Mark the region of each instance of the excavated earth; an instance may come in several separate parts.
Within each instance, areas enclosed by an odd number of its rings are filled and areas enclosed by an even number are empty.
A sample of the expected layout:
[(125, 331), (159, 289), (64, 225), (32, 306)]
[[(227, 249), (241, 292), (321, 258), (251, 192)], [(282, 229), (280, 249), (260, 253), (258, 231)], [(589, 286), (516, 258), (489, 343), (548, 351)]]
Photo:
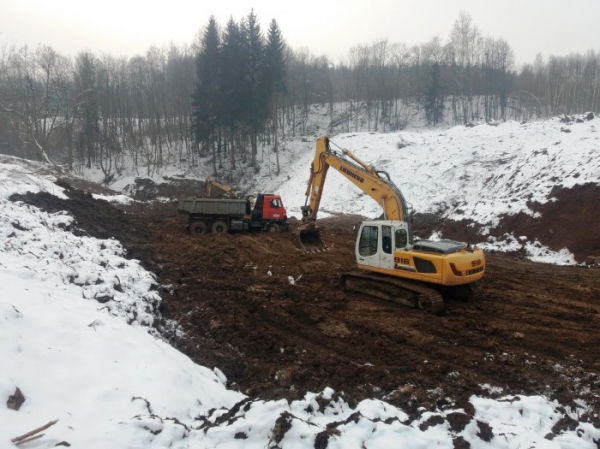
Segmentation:
[[(467, 301), (448, 300), (441, 316), (342, 290), (337, 283), (342, 272), (353, 269), (353, 226), (361, 217), (343, 216), (321, 220), (322, 236), (330, 250), (318, 253), (304, 253), (295, 232), (297, 221), (289, 233), (211, 235), (196, 237), (185, 232), (186, 216), (177, 213), (175, 202), (139, 202), (123, 207), (92, 198), (93, 185), (75, 185), (74, 180), (58, 181), (72, 199), (65, 201), (44, 193), (12, 196), (49, 211), (68, 210), (76, 219), (78, 231), (100, 238), (114, 237), (122, 242), (130, 255), (156, 274), (157, 286), (163, 298), (161, 311), (164, 318), (178, 321), (186, 337), (166, 336), (170, 342), (200, 364), (221, 369), (227, 376), (229, 387), (263, 399), (302, 397), (306, 391), (318, 392), (329, 385), (351, 403), (367, 398), (381, 398), (408, 411), (449, 405), (467, 408), (470, 395), (543, 394), (570, 406), (576, 398), (584, 398), (597, 413), (586, 418), (598, 424), (600, 402), (600, 269), (593, 266), (566, 267), (528, 262), (521, 254), (489, 253), (486, 277), (476, 287), (475, 297)], [(589, 186), (556, 193), (565, 196), (564, 208), (542, 209), (543, 219), (554, 226), (546, 244), (556, 247), (584, 245), (578, 258), (600, 253), (597, 209), (589, 206), (600, 203), (600, 189)], [(431, 217), (417, 217), (413, 228), (424, 233), (435, 227), (451, 238), (468, 238), (462, 225), (438, 222)], [(520, 235), (549, 232), (539, 220), (530, 223), (513, 216), (498, 233), (516, 229)], [(176, 198), (182, 192), (163, 193), (159, 196)]]

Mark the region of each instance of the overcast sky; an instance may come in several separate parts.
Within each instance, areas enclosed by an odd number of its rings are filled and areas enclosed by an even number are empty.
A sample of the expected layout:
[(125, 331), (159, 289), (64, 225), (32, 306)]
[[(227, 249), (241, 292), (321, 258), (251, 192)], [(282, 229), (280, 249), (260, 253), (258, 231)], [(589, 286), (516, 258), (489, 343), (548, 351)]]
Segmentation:
[(212, 13), (223, 27), (231, 15), (236, 21), (254, 9), (263, 30), (267, 29), (271, 19), (276, 19), (288, 44), (295, 49), (306, 47), (316, 56), (326, 54), (336, 62), (357, 44), (368, 44), (382, 39), (411, 45), (423, 43), (438, 35), (445, 43), (461, 10), (469, 13), (483, 36), (504, 37), (514, 50), (517, 63), (532, 62), (537, 53), (560, 56), (575, 52), (583, 53), (591, 49), (600, 50), (600, 0), (438, 0), (210, 0), (100, 0), (0, 0), (0, 43), (35, 46), (39, 43), (49, 45), (64, 56), (74, 56), (78, 51), (88, 50), (100, 55), (108, 52), (114, 56), (144, 54), (151, 45), (162, 46), (169, 43), (191, 44), (199, 29), (206, 24)]

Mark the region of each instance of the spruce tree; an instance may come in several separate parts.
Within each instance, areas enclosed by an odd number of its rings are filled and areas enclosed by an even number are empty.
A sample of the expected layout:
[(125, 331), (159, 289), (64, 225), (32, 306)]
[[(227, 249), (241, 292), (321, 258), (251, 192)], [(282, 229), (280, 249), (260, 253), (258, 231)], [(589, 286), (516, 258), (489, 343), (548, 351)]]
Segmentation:
[(235, 168), (235, 138), (237, 133), (242, 132), (241, 127), (241, 123), (243, 119), (244, 104), (246, 103), (245, 96), (245, 80), (244, 61), (243, 36), (239, 26), (231, 17), (227, 24), (222, 37), (221, 68), (222, 104), (223, 124), (228, 130), (230, 141), (230, 155), (231, 169)]
[[(192, 129), (194, 141), (199, 145), (204, 145), (215, 154), (214, 146), (215, 134), (220, 121), (221, 96), (220, 89), (220, 40), (218, 27), (215, 17), (211, 16), (202, 38), (201, 48), (196, 59), (196, 85), (192, 100), (193, 111), (192, 116)], [(213, 169), (216, 174), (216, 157), (213, 157)]]
[(252, 9), (242, 26), (244, 32), (245, 42), (245, 52), (246, 56), (245, 61), (247, 100), (245, 106), (245, 121), (250, 129), (251, 149), (251, 160), (252, 166), (256, 166), (257, 145), (257, 140), (258, 134), (263, 130), (266, 111), (266, 102), (262, 91), (261, 80), (261, 76), (262, 66), (264, 62), (264, 47), (262, 34), (258, 20)]
[(265, 61), (263, 73), (263, 80), (265, 95), (269, 102), (270, 113), (273, 125), (274, 143), (274, 151), (276, 155), (277, 173), (278, 176), (280, 171), (278, 148), (278, 136), (277, 121), (280, 98), (284, 91), (285, 68), (284, 53), (284, 49), (285, 45), (282, 38), (280, 29), (274, 18), (270, 24), (267, 37), (267, 42), (265, 52)]
[(233, 129), (235, 122), (241, 120), (242, 100), (245, 74), (242, 66), (243, 58), (242, 36), (238, 24), (230, 17), (222, 37), (221, 54), (221, 82), (223, 97), (223, 116), (225, 124)]
[(99, 124), (97, 74), (97, 62), (94, 56), (88, 52), (82, 52), (77, 55), (74, 74), (74, 81), (77, 101), (79, 105), (77, 109), (79, 117), (82, 123), (82, 132), (79, 136), (78, 149), (78, 154), (79, 160), (83, 162), (87, 157), (86, 167), (90, 168), (93, 160), (95, 160), (99, 137)]
[(440, 74), (440, 64), (436, 62), (431, 65), (430, 80), (425, 97), (425, 102), (424, 107), (428, 124), (436, 125), (442, 121), (444, 109), (444, 98), (441, 91)]

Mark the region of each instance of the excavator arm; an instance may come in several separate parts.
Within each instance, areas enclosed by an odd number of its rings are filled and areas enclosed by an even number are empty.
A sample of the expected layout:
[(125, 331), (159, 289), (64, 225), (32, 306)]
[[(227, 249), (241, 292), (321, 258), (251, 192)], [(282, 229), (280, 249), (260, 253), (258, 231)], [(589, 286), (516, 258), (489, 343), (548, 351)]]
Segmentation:
[(306, 193), (306, 203), (301, 208), (303, 216), (302, 221), (306, 223), (314, 222), (317, 216), (329, 167), (336, 170), (373, 199), (382, 207), (384, 219), (388, 220), (407, 221), (408, 216), (407, 203), (399, 189), (390, 179), (389, 175), (384, 171), (377, 170), (372, 166), (364, 162), (345, 148), (339, 152), (331, 150), (330, 146), (331, 142), (328, 137), (322, 137), (317, 140), (315, 156), (311, 166), (311, 171)]
[(210, 178), (210, 176), (206, 178), (205, 186), (206, 184), (206, 196), (210, 198), (211, 196), (212, 198), (212, 188), (213, 186), (225, 192), (225, 195), (232, 195), (234, 190), (230, 187), (217, 181)]

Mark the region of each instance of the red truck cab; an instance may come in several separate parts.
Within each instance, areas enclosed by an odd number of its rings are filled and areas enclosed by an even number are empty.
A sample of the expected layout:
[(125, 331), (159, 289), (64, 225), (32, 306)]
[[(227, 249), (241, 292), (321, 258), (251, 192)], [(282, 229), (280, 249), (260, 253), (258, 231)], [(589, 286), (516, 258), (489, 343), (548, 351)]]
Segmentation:
[(268, 220), (285, 220), (287, 213), (282, 201), (281, 197), (278, 195), (269, 195), (265, 194), (263, 197), (263, 212), (262, 210), (263, 219)]

